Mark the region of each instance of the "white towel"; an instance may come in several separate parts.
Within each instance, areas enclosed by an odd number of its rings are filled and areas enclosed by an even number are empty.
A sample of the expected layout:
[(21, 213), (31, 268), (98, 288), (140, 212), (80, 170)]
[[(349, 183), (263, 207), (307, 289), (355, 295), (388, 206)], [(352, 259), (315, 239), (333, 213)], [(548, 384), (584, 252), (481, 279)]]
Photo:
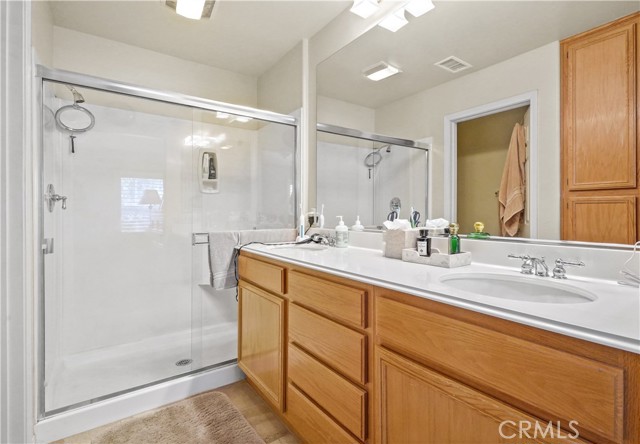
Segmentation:
[(213, 288), (217, 290), (233, 288), (237, 285), (236, 274), (236, 247), (245, 245), (254, 242), (272, 243), (287, 242), (293, 242), (296, 238), (296, 229), (274, 229), (272, 230), (254, 230), (213, 232), (209, 233), (209, 255), (210, 283)]

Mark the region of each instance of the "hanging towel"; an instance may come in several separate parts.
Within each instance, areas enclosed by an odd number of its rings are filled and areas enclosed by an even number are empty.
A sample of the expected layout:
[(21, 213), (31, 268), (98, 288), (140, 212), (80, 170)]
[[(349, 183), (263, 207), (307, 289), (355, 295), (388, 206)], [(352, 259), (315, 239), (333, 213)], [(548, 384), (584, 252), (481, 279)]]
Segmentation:
[(217, 290), (233, 288), (237, 285), (236, 274), (236, 247), (248, 244), (252, 242), (274, 243), (285, 242), (293, 242), (296, 238), (296, 229), (268, 229), (266, 230), (226, 231), (218, 232), (209, 232), (209, 259), (210, 281), (211, 286)]
[(498, 196), (500, 225), (502, 236), (515, 236), (518, 231), (520, 222), (524, 219), (525, 203), (525, 189), (526, 173), (525, 169), (526, 155), (526, 149), (524, 127), (517, 122), (513, 130), (502, 175)]

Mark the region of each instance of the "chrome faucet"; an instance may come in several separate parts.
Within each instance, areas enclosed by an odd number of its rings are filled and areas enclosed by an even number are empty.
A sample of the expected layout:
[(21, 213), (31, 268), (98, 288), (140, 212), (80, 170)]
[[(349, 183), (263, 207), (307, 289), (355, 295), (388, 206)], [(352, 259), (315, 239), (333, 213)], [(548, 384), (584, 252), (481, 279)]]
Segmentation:
[(586, 265), (581, 261), (566, 261), (562, 259), (557, 259), (555, 262), (555, 266), (553, 269), (553, 278), (558, 279), (566, 279), (566, 271), (564, 266), (578, 266), (583, 267)]
[(527, 255), (519, 255), (509, 254), (508, 257), (523, 260), (520, 273), (529, 275), (534, 274), (538, 276), (545, 277), (549, 276), (549, 269), (546, 263), (544, 257), (538, 258)]

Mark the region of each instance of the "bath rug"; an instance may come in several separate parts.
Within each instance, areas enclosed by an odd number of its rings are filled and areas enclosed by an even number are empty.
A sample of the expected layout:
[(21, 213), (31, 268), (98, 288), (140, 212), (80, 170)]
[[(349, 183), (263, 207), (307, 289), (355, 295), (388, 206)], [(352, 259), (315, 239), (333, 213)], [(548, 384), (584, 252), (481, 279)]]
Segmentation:
[(190, 398), (150, 412), (133, 417), (114, 424), (92, 439), (93, 444), (201, 444), (264, 444), (264, 442), (243, 416), (236, 408), (225, 394), (213, 391)]

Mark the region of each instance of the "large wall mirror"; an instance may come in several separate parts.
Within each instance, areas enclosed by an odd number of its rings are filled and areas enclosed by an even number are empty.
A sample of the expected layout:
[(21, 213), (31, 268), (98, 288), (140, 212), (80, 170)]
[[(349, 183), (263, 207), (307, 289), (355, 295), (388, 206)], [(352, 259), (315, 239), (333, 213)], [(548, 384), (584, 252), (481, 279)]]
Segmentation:
[[(524, 172), (526, 210), (514, 237), (561, 241), (561, 203), (560, 40), (572, 36), (640, 10), (640, 2), (634, 1), (434, 1), (435, 9), (417, 18), (406, 14), (409, 23), (394, 33), (377, 25), (317, 66), (317, 122), (411, 140), (430, 140), (430, 217), (454, 219), (460, 223), (462, 233), (471, 232), (475, 220), (482, 220), (492, 236), (503, 236), (499, 222), (498, 196), (509, 147), (515, 134), (525, 139), (526, 153)], [(399, 68), (399, 73), (380, 81), (369, 80), (364, 74), (380, 61)], [(322, 195), (326, 206), (339, 205), (342, 194)], [(329, 178), (330, 168), (318, 168), (318, 185)], [(428, 208), (417, 208), (424, 216)], [(318, 163), (331, 164), (330, 158)]]

